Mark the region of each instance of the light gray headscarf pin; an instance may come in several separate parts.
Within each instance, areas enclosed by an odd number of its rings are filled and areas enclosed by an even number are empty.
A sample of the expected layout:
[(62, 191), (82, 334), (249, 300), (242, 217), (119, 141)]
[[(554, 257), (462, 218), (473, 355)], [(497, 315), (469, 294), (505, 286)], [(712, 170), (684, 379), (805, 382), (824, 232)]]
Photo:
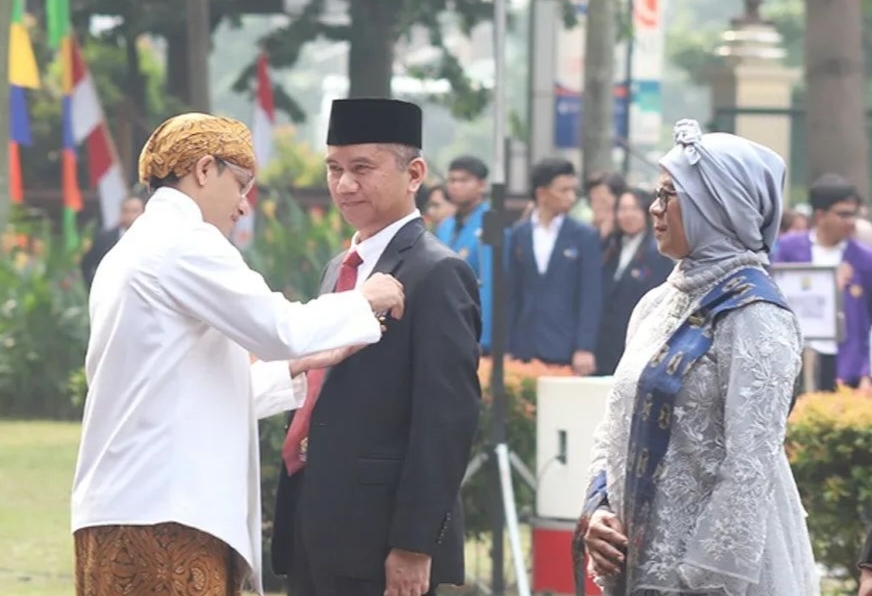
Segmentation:
[(683, 119), (676, 124), (674, 130), (675, 147), (658, 162), (672, 177), (681, 202), (682, 220), (690, 251), (682, 264), (684, 268), (709, 264), (746, 253), (756, 253), (766, 257), (777, 239), (783, 206), (783, 189), (786, 172), (784, 160), (771, 149), (736, 135), (721, 133), (703, 134), (696, 120)]

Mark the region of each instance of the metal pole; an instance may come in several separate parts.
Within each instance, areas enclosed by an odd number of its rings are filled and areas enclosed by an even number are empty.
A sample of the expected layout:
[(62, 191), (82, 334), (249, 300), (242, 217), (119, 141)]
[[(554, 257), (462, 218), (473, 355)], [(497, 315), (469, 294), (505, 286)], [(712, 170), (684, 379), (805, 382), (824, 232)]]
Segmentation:
[(491, 439), (493, 452), (492, 463), (497, 472), (492, 490), (492, 593), (496, 596), (505, 595), (504, 560), (504, 531), (505, 517), (496, 451), (497, 446), (506, 443), (506, 417), (507, 407), (504, 383), (504, 364), (505, 344), (504, 321), (504, 296), (503, 243), (506, 181), (505, 166), (505, 128), (506, 124), (505, 55), (507, 17), (505, 0), (494, 0), (494, 154), (491, 201), (491, 208), (485, 223), (486, 242), (492, 247), (492, 337), (491, 354), (493, 361), (491, 387), (493, 397)]
[(624, 116), (626, 136), (626, 144), (623, 156), (622, 173), (626, 179), (630, 171), (631, 151), (631, 109), (633, 98), (633, 60), (635, 35), (634, 4), (634, 0), (627, 0), (627, 5), (629, 24), (629, 37), (627, 41), (627, 54), (625, 67), (626, 101), (626, 111)]

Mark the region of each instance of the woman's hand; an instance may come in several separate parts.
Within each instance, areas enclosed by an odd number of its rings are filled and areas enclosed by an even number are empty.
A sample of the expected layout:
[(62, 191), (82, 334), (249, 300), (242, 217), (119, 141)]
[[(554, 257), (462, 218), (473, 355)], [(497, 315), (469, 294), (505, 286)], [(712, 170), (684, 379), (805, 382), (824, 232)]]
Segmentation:
[(619, 574), (625, 561), (625, 551), (628, 541), (624, 533), (624, 527), (615, 514), (605, 509), (599, 509), (592, 516), (584, 540), (595, 574), (602, 576), (610, 576)]

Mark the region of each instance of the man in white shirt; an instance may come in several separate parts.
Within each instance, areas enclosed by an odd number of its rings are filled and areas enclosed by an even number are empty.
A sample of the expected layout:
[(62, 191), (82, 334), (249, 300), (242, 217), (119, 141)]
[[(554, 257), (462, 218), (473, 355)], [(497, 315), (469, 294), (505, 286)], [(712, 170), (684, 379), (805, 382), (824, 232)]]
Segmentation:
[(257, 418), (297, 407), (304, 392), (293, 390), (292, 377), (312, 367), (331, 366), (360, 346), (380, 341), (382, 329), (374, 313), (387, 312), (401, 317), (404, 301), (402, 286), (389, 275), (376, 275), (356, 290), (328, 296), (304, 304), (292, 303), (270, 290), (261, 276), (249, 269), (227, 238), (235, 221), (249, 209), (245, 197), (253, 184), (255, 163), (250, 131), (238, 121), (201, 114), (185, 114), (168, 120), (153, 133), (140, 155), (140, 179), (154, 192), (143, 215), (102, 261), (95, 276), (90, 301), (91, 332), (85, 366), (89, 386), (72, 497), (72, 523), (76, 554), (76, 587), (78, 596), (124, 594), (239, 595), (245, 578), (261, 593), (261, 534)]
[(328, 185), (333, 201), (356, 231), (350, 250), (334, 259), (325, 271), (322, 293), (361, 285), (374, 272), (392, 272), (403, 284), (408, 306), (402, 321), (386, 318), (384, 338), (376, 345), (365, 348), (329, 370), (316, 393), (318, 375), (310, 372), (307, 406), (295, 412), (285, 444), (273, 526), (272, 559), (274, 571), (288, 576), (290, 594), (297, 596), (418, 596), (432, 594), (439, 583), (464, 583), (464, 532), (459, 493), (477, 426), (480, 392), (477, 374), (481, 320), (476, 274), (466, 262), (427, 231), (413, 200), (427, 173), (421, 154), (421, 108), (411, 103), (385, 99), (336, 100), (332, 107), (327, 145)]
[(525, 361), (536, 359), (549, 364), (571, 366), (576, 374), (583, 376), (592, 375), (596, 370), (595, 349), (602, 305), (602, 255), (599, 238), (595, 229), (567, 215), (577, 200), (578, 180), (572, 163), (562, 158), (548, 158), (536, 164), (531, 173), (531, 195), (537, 205), (529, 220), (522, 220), (514, 225), (507, 239), (507, 269), (506, 273), (508, 340), (509, 350), (513, 357)]

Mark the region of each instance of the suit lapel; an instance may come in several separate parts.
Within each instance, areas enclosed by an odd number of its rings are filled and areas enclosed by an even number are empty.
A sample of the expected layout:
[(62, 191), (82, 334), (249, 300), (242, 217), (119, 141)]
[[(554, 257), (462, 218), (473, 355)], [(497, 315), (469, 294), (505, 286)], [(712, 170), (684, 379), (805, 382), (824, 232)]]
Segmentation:
[(377, 272), (394, 275), (402, 264), (405, 251), (415, 244), (425, 230), (422, 218), (416, 218), (403, 226), (395, 235), (383, 252), (373, 269), (372, 274)]
[(330, 261), (325, 271), (320, 288), (320, 294), (330, 293), (334, 291), (338, 279), (340, 266), (347, 252), (347, 250)]
[(519, 235), (519, 243), (518, 248), (519, 252), (518, 257), (519, 262), (526, 260), (528, 265), (532, 267), (532, 271), (538, 275), (538, 267), (535, 255), (533, 241), (533, 229), (532, 222), (528, 221), (521, 227)]
[(545, 273), (546, 276), (553, 270), (561, 254), (568, 248), (569, 230), (568, 220), (565, 218), (562, 222), (551, 253), (548, 262)]

